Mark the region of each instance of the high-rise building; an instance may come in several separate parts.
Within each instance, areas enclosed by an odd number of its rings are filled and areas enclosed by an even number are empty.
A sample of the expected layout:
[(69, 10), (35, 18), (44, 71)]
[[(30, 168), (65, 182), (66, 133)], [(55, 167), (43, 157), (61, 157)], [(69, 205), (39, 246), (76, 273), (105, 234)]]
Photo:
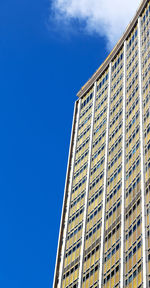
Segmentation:
[(70, 148), (66, 180), (59, 239), (53, 288), (108, 288), (120, 287), (145, 288), (150, 287), (150, 0), (144, 0), (141, 4), (133, 19), (122, 37), (105, 61), (77, 95), (78, 99), (75, 104)]

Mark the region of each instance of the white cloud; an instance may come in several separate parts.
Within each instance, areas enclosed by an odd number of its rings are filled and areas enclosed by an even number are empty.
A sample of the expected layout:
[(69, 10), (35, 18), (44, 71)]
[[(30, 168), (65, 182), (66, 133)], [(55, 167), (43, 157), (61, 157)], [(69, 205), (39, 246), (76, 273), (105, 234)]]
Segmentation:
[(87, 33), (91, 34), (96, 33), (102, 36), (106, 36), (110, 49), (115, 44), (122, 34), (132, 18), (136, 12), (136, 10), (140, 4), (141, 0), (52, 0), (52, 7), (56, 20), (62, 24), (66, 25), (66, 23), (71, 26), (72, 20), (78, 20), (82, 25)]

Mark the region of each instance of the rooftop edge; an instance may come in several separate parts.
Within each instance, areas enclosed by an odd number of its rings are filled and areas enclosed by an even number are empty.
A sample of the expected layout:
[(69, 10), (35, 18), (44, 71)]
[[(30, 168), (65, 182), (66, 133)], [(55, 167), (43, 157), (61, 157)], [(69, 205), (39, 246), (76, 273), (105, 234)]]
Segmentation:
[(100, 76), (108, 67), (109, 64), (120, 50), (123, 46), (125, 39), (126, 41), (132, 31), (138, 20), (139, 16), (141, 16), (142, 13), (146, 5), (149, 1), (150, 0), (143, 0), (138, 9), (136, 13), (136, 14), (127, 27), (123, 35), (117, 43), (113, 49), (105, 60), (92, 76), (79, 91), (77, 94), (77, 95), (80, 99), (84, 94), (88, 92), (88, 91), (94, 84), (94, 83)]

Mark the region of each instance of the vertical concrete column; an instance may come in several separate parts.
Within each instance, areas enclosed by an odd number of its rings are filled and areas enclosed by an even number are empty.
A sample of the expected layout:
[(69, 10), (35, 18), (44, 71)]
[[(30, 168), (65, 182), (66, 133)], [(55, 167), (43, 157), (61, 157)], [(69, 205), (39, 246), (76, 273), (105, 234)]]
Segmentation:
[(81, 288), (82, 286), (83, 265), (84, 261), (84, 255), (85, 241), (86, 227), (88, 208), (88, 200), (89, 192), (90, 174), (91, 166), (92, 148), (93, 137), (94, 123), (95, 108), (96, 98), (97, 88), (97, 84), (95, 81), (94, 88), (93, 104), (92, 111), (91, 123), (90, 140), (89, 147), (88, 164), (87, 173), (86, 190), (85, 199), (84, 212), (83, 221), (82, 236), (82, 240), (80, 260), (79, 275), (79, 282), (78, 287)]
[(106, 201), (107, 183), (107, 178), (108, 160), (109, 141), (109, 134), (110, 116), (110, 112), (111, 94), (111, 77), (112, 69), (112, 65), (110, 62), (109, 69), (109, 78), (108, 97), (108, 102), (107, 113), (107, 117), (106, 136), (106, 140), (105, 155), (104, 174), (104, 181), (103, 196), (102, 216), (101, 235), (101, 244), (100, 255), (100, 259), (99, 278), (99, 288), (102, 288), (103, 286), (103, 267), (104, 249), (104, 244), (105, 226), (105, 215)]
[(122, 188), (121, 213), (121, 262), (120, 281), (120, 288), (124, 288), (124, 248), (125, 224), (125, 186), (126, 188), (125, 184), (126, 166), (125, 162), (126, 156), (126, 46), (127, 48), (126, 41), (124, 43), (124, 67), (123, 86), (123, 129), (122, 148)]
[(147, 282), (147, 265), (146, 246), (146, 219), (145, 200), (145, 190), (144, 163), (144, 137), (143, 118), (143, 100), (142, 81), (142, 68), (141, 49), (141, 19), (139, 16), (138, 23), (138, 40), (139, 68), (139, 90), (140, 110), (140, 141), (141, 161), (141, 191), (142, 211), (142, 236), (143, 262), (143, 288), (144, 288), (148, 287)]

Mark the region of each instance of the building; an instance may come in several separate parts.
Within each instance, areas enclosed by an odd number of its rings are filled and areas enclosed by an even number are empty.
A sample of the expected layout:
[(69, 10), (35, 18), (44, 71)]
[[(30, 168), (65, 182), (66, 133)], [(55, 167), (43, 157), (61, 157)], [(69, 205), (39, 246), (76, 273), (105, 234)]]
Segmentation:
[(75, 104), (70, 148), (66, 180), (56, 264), (53, 288), (97, 288), (150, 287), (150, 181), (150, 0), (143, 0), (134, 18), (128, 27), (123, 36), (105, 61), (77, 95), (78, 99)]

